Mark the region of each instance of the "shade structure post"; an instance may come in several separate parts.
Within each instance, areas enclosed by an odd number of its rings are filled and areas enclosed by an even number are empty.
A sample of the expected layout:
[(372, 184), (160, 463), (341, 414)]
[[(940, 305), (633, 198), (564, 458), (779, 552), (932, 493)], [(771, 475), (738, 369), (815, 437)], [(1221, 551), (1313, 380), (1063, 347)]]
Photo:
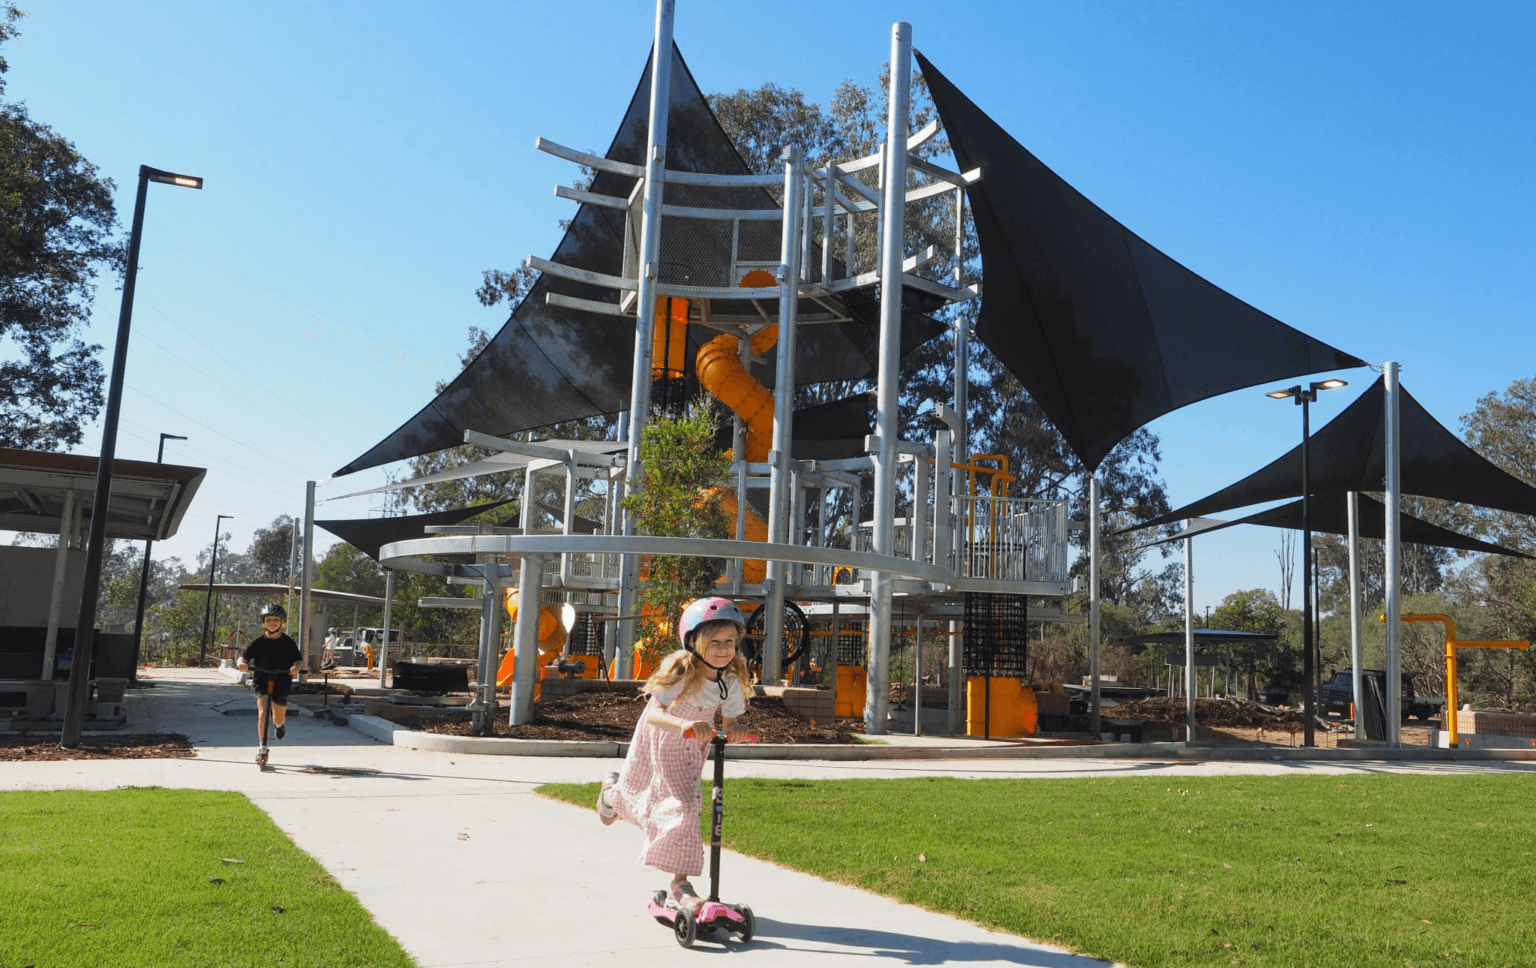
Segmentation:
[(1355, 698), (1354, 704), (1354, 724), (1357, 736), (1365, 736), (1365, 718), (1363, 696), (1363, 658), (1362, 615), (1359, 560), (1359, 491), (1350, 491), (1347, 496), (1348, 528), (1348, 554), (1351, 638), (1352, 694)]
[(309, 627), (312, 598), (313, 562), (315, 558), (314, 542), (316, 481), (306, 481), (306, 498), (305, 503), (303, 553), (300, 564), (301, 568), (300, 600), (299, 613), (300, 618), (298, 642), (302, 657), (299, 680), (304, 682), (309, 668), (310, 652)]
[[(779, 287), (779, 306), (770, 479), (768, 537), (770, 543), (786, 542), (792, 490), (792, 433), (797, 335), (797, 311), (803, 249), (800, 243), (805, 192), (803, 150), (797, 145), (783, 149), (784, 173), (783, 216), (781, 234), (781, 261), (776, 273)], [(765, 684), (775, 684), (782, 677), (784, 592), (790, 567), (784, 562), (770, 559), (767, 567), (772, 586), (767, 602), (762, 659), (762, 677)]]
[(494, 716), (496, 709), (496, 672), (501, 630), (502, 601), (499, 563), (494, 555), (480, 555), (478, 563), (482, 578), (482, 590), (480, 636), (478, 646), (475, 696), (470, 706), (471, 718), (471, 734), (479, 736), (490, 735), (493, 731)]
[(1101, 530), (1100, 509), (1100, 485), (1096, 473), (1089, 476), (1088, 485), (1089, 507), (1089, 573), (1090, 695), (1089, 712), (1091, 719), (1090, 732), (1099, 735), (1101, 722), (1099, 659), (1101, 640), (1100, 587), (1100, 534)]
[[(382, 624), (384, 629), (378, 662), (379, 674), (378, 683), (380, 688), (386, 688), (386, 677), (389, 664), (389, 643), (391, 634), (392, 608), (395, 573), (394, 569), (385, 568), (385, 588)], [(404, 643), (402, 637), (402, 654), (404, 650)]]
[(1296, 399), (1302, 410), (1301, 491), (1303, 624), (1304, 728), (1304, 746), (1315, 747), (1315, 721), (1318, 713), (1314, 663), (1312, 604), (1309, 451), (1309, 392), (1304, 390), (1297, 394)]
[[(908, 126), (911, 88), (912, 26), (900, 21), (892, 26), (887, 131), (880, 209), (879, 265), (881, 290), (877, 406), (878, 451), (876, 460), (873, 518), (874, 553), (889, 556), (893, 554), (897, 464), (899, 386)], [(877, 572), (872, 577), (869, 625), (868, 689), (866, 694), (865, 727), (868, 734), (885, 734), (887, 726), (892, 590), (890, 575)]]
[(538, 636), (542, 609), (542, 588), (547, 556), (542, 554), (524, 554), (519, 572), (518, 597), (518, 611), (513, 633), (514, 673), (510, 706), (510, 725), (519, 726), (532, 722), (535, 714), (534, 691), (537, 679)]
[[(1192, 536), (1185, 536), (1184, 542), (1185, 652), (1186, 725), (1186, 747), (1196, 742), (1196, 718), (1195, 714), (1196, 676), (1192, 596), (1193, 546)], [(1195, 522), (1191, 519), (1185, 522), (1185, 531), (1191, 530)]]
[[(1401, 546), (1400, 513), (1402, 496), (1400, 422), (1401, 395), (1397, 362), (1386, 362), (1383, 368), (1383, 412), (1385, 419), (1385, 542), (1385, 573), (1384, 577), (1385, 607), (1387, 709), (1386, 714), (1388, 748), (1400, 746), (1401, 692), (1400, 618), (1401, 614)], [(1455, 716), (1455, 710), (1447, 710), (1447, 716)]]
[[(650, 403), (652, 341), (655, 321), (667, 143), (670, 100), (675, 0), (657, 0), (651, 63), (651, 80), (639, 250), (637, 308), (627, 444), (626, 493), (635, 495), (643, 485), (643, 469), (638, 456)], [(633, 555), (625, 555), (621, 565), (619, 613), (622, 617), (634, 614), (638, 591), (638, 562)], [(633, 618), (620, 621), (618, 667), (621, 676), (627, 677), (631, 669), (635, 624)], [(622, 515), (622, 535), (634, 534), (632, 518), (627, 512)]]

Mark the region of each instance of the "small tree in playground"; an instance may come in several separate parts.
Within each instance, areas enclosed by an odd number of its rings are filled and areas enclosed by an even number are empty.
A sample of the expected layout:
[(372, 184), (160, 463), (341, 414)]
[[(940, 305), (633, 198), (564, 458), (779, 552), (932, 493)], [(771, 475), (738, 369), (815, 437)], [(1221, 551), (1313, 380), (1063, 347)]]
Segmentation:
[[(625, 498), (624, 507), (635, 518), (635, 532), (641, 535), (722, 539), (731, 536), (730, 517), (724, 507), (731, 457), (715, 449), (718, 415), (702, 400), (677, 419), (653, 417), (644, 429), (638, 454), (644, 475), (640, 491)], [(676, 647), (675, 627), (682, 610), (691, 600), (708, 595), (719, 573), (715, 559), (658, 555), (645, 558), (643, 574), (647, 576), (640, 598), (644, 619), (636, 642), (642, 656), (654, 662)]]

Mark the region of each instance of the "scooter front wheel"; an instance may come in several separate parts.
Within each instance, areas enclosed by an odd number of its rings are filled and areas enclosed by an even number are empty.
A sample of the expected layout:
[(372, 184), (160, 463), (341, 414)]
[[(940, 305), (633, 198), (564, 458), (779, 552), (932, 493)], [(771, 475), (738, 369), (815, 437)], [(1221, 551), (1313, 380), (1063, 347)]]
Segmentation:
[(697, 938), (697, 924), (693, 912), (685, 907), (678, 909), (677, 915), (673, 923), (675, 938), (680, 946), (687, 948), (691, 948)]
[(738, 931), (739, 940), (743, 943), (751, 941), (755, 934), (755, 917), (750, 906), (744, 904), (736, 907), (736, 911), (742, 916), (742, 924)]

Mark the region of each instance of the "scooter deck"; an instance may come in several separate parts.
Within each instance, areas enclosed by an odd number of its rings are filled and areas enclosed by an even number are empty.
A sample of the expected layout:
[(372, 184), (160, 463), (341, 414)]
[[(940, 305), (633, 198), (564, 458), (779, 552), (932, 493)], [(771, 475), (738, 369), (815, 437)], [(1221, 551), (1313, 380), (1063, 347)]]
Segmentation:
[[(699, 927), (722, 928), (727, 930), (738, 931), (745, 922), (743, 915), (736, 909), (724, 903), (715, 901), (703, 901), (695, 913), (695, 920)], [(659, 903), (654, 897), (648, 904), (648, 913), (661, 923), (670, 924), (676, 919), (678, 909), (675, 903)]]

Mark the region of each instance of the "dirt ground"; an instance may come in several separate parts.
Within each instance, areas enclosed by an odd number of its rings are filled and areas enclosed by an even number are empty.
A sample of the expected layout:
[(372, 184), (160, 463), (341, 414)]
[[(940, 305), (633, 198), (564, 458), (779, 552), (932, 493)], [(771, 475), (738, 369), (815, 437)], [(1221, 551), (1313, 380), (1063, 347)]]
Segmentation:
[[(1299, 711), (1289, 707), (1271, 707), (1241, 699), (1221, 698), (1204, 698), (1195, 700), (1196, 739), (1201, 742), (1230, 743), (1235, 745), (1262, 744), (1299, 747), (1304, 743), (1304, 727)], [(1187, 713), (1183, 697), (1157, 697), (1106, 708), (1105, 715), (1117, 719), (1134, 719), (1153, 723), (1184, 724)], [(1355, 734), (1351, 724), (1335, 719), (1323, 719), (1315, 725), (1315, 744), (1322, 748), (1336, 748), (1340, 738), (1353, 738)], [(1403, 725), (1399, 730), (1403, 746), (1428, 746), (1430, 727)]]
[(195, 757), (195, 749), (182, 734), (138, 734), (84, 735), (77, 749), (69, 750), (60, 748), (58, 735), (23, 735), (7, 736), (0, 733), (0, 761), (38, 761), (51, 760), (180, 758)]
[[(513, 728), (501, 717), (495, 723), (495, 736), (520, 739), (628, 741), (647, 701), (641, 697), (608, 692), (588, 691), (538, 705), (535, 721)], [(757, 734), (760, 742), (778, 744), (851, 744), (856, 742), (851, 729), (844, 726), (812, 725), (789, 711), (780, 699), (773, 697), (757, 697), (749, 700), (747, 712), (737, 723)], [(429, 732), (469, 736), (470, 722), (466, 714), (432, 716), (396, 713), (391, 717), (401, 725)]]

